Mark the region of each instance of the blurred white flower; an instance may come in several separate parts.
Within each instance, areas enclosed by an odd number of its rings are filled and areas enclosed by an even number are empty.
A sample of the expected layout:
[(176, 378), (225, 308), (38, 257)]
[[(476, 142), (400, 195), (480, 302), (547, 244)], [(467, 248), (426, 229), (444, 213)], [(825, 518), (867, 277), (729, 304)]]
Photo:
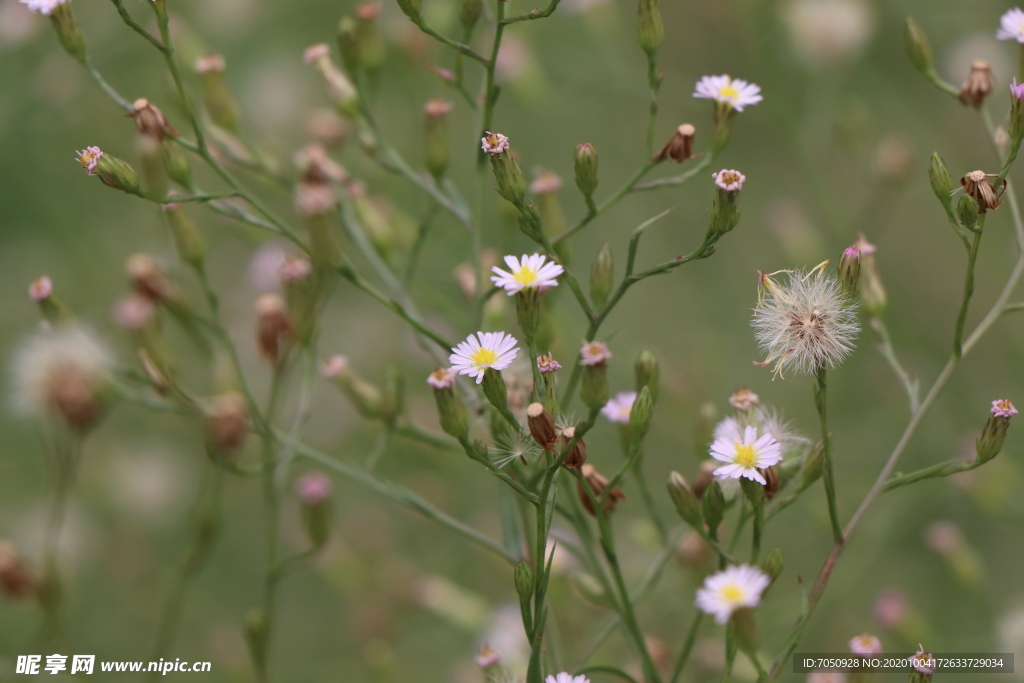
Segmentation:
[(703, 76), (696, 85), (693, 97), (704, 99), (711, 99), (728, 106), (741, 113), (746, 106), (754, 105), (762, 101), (761, 90), (759, 86), (741, 79), (733, 79), (728, 75), (720, 75), (718, 76)]
[(23, 43), (30, 38), (39, 25), (24, 5), (17, 0), (0, 0), (0, 45), (7, 47), (15, 47)]
[(873, 34), (875, 23), (872, 8), (862, 0), (793, 0), (782, 7), (782, 17), (789, 30), (790, 38), (796, 53), (807, 67), (831, 67), (856, 57)]
[(996, 38), (999, 40), (1014, 40), (1020, 43), (1024, 43), (1024, 12), (1019, 8), (1012, 8), (1003, 14), (1000, 19), (1000, 27), (996, 32)]
[(721, 624), (727, 623), (736, 609), (756, 607), (760, 602), (761, 595), (771, 582), (769, 577), (759, 569), (745, 564), (731, 566), (706, 578), (696, 595), (696, 606), (705, 613), (714, 615), (716, 623)]
[(57, 7), (69, 1), (67, 0), (20, 0), (20, 2), (28, 7), (28, 9), (34, 12), (49, 16)]

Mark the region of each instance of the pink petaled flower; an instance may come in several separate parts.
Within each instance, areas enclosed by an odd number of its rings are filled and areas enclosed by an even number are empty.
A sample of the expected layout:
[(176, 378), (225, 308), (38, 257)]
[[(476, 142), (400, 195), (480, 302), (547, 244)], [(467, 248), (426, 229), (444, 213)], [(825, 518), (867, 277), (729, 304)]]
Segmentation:
[(329, 56), (330, 52), (330, 47), (326, 44), (321, 43), (310, 46), (304, 51), (304, 61), (308, 64), (313, 64), (325, 57)]
[(542, 171), (530, 185), (530, 193), (537, 195), (549, 195), (558, 192), (562, 185), (562, 180), (558, 175), (550, 171)]
[(220, 73), (224, 71), (226, 67), (225, 59), (222, 55), (214, 53), (209, 53), (198, 58), (194, 64), (194, 69), (197, 73), (202, 74), (215, 72)]
[(1018, 100), (1024, 99), (1024, 83), (1017, 84), (1017, 78), (1014, 78), (1010, 86), (1011, 96)]
[(138, 330), (142, 328), (151, 320), (154, 313), (154, 305), (150, 299), (137, 294), (133, 294), (122, 299), (115, 305), (114, 314), (115, 323), (124, 330)]
[(759, 396), (746, 387), (738, 390), (728, 399), (731, 406), (738, 410), (744, 411), (748, 411), (760, 402)]
[(53, 284), (51, 280), (48, 276), (42, 276), (31, 283), (28, 290), (30, 297), (33, 301), (40, 302), (46, 300), (52, 295), (53, 289)]
[(875, 253), (877, 249), (876, 246), (867, 241), (866, 237), (862, 234), (860, 234), (857, 241), (854, 246), (860, 251), (862, 255), (871, 255)]
[(76, 160), (80, 162), (89, 175), (95, 175), (96, 168), (99, 161), (103, 155), (103, 151), (98, 146), (90, 146), (84, 150), (76, 151), (77, 156)]
[(729, 75), (703, 76), (696, 85), (693, 96), (697, 98), (712, 99), (740, 112), (747, 106), (756, 104), (762, 101), (761, 90), (759, 86), (740, 79), (732, 79)]
[(483, 669), (487, 669), (495, 666), (499, 664), (501, 660), (501, 656), (499, 652), (490, 647), (487, 643), (483, 643), (475, 659), (477, 666)]
[(996, 33), (996, 38), (1000, 40), (1015, 40), (1020, 43), (1024, 43), (1024, 12), (1019, 8), (1012, 8), (1003, 14), (1000, 19), (1000, 27)]
[(605, 343), (596, 341), (584, 341), (580, 352), (581, 358), (580, 365), (589, 366), (600, 365), (613, 356)]
[(876, 655), (882, 652), (882, 645), (880, 641), (876, 636), (867, 633), (863, 633), (851, 639), (848, 643), (851, 653), (862, 656), (867, 656)]
[(482, 147), (483, 151), (493, 155), (501, 153), (509, 149), (509, 138), (499, 133), (492, 133), (488, 132), (486, 136), (481, 139)]
[(317, 471), (313, 471), (304, 475), (297, 480), (296, 487), (296, 493), (300, 499), (306, 504), (313, 505), (324, 502), (330, 498), (333, 492), (333, 485), (330, 479), (322, 473)]
[(994, 400), (992, 404), (991, 412), (993, 416), (1008, 418), (1018, 413), (1017, 409), (1013, 405), (1008, 399)]
[(611, 398), (601, 410), (602, 415), (607, 419), (612, 422), (628, 424), (630, 421), (631, 410), (637, 396), (637, 392), (622, 392)]
[(726, 192), (733, 192), (741, 189), (746, 179), (745, 175), (735, 170), (723, 169), (722, 171), (712, 174), (716, 185)]
[(299, 282), (307, 278), (312, 273), (312, 263), (307, 259), (300, 256), (287, 256), (282, 263), (279, 272), (279, 276), (282, 282), (289, 284)]
[(20, 2), (33, 12), (49, 16), (59, 6), (69, 1), (67, 0), (20, 0)]
[(438, 368), (430, 374), (427, 379), (427, 383), (432, 387), (440, 390), (452, 388), (455, 384), (458, 373), (453, 368)]
[(923, 650), (923, 645), (919, 645), (919, 650), (913, 656), (911, 660), (913, 669), (920, 673), (928, 675), (934, 674), (936, 667), (935, 659), (932, 654)]
[(335, 355), (321, 361), (320, 371), (322, 376), (327, 379), (336, 379), (348, 370), (348, 361), (345, 356)]
[(550, 352), (537, 358), (537, 364), (541, 373), (550, 373), (561, 369), (562, 366), (555, 360)]

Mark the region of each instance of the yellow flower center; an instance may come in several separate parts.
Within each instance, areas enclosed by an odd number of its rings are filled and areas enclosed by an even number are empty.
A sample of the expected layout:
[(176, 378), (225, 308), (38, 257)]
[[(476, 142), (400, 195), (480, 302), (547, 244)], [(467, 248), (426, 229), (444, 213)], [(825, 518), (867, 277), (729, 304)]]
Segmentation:
[(481, 367), (489, 367), (497, 360), (498, 354), (493, 350), (485, 348), (481, 348), (472, 353), (470, 357), (476, 366)]
[(741, 600), (744, 595), (744, 591), (738, 586), (734, 584), (724, 586), (721, 590), (721, 596), (725, 601), (734, 602)]
[(756, 467), (757, 461), (757, 456), (753, 445), (748, 445), (738, 442), (734, 442), (735, 448), (735, 452), (734, 463), (748, 469)]
[(729, 100), (734, 100), (739, 98), (740, 93), (731, 83), (721, 88), (720, 92), (720, 96), (724, 99)]
[(528, 266), (524, 266), (513, 274), (514, 279), (521, 284), (525, 286), (528, 286), (534, 283), (538, 278), (538, 273)]

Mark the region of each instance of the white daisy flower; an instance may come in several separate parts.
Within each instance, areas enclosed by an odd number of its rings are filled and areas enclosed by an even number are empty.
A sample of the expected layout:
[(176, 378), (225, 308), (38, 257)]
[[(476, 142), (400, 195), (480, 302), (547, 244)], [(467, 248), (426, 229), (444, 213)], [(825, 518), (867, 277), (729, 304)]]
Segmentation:
[(629, 424), (631, 409), (637, 396), (637, 392), (622, 392), (611, 398), (601, 410), (602, 415), (612, 422)]
[(567, 672), (563, 672), (556, 675), (549, 675), (546, 679), (545, 683), (590, 683), (588, 679), (583, 675), (575, 676)]
[(1024, 43), (1024, 12), (1019, 8), (1012, 8), (1002, 15), (1000, 19), (1000, 28), (996, 33), (996, 38), (1000, 40), (1015, 40), (1020, 43)]
[(718, 76), (703, 76), (695, 87), (694, 98), (711, 99), (727, 105), (737, 111), (742, 112), (746, 106), (757, 104), (763, 100), (760, 87), (741, 79), (733, 79), (726, 75)]
[(20, 2), (33, 12), (49, 16), (58, 7), (69, 0), (20, 0)]
[(475, 377), (477, 385), (482, 383), (485, 369), (503, 370), (508, 367), (514, 359), (518, 351), (516, 338), (501, 332), (487, 333), (479, 332), (475, 335), (471, 334), (455, 348), (449, 358), (452, 368), (461, 374)]
[(509, 254), (504, 259), (511, 272), (503, 270), (496, 266), (491, 269), (496, 275), (491, 277), (492, 282), (497, 286), (506, 290), (507, 294), (511, 296), (527, 288), (539, 288), (544, 289), (559, 285), (556, 278), (564, 272), (564, 267), (552, 261), (548, 262), (545, 256), (536, 253), (531, 256), (524, 254), (520, 260)]
[(860, 329), (857, 317), (857, 303), (844, 292), (833, 274), (825, 273), (823, 265), (806, 274), (799, 271), (788, 273), (788, 282), (781, 284), (762, 272), (761, 281), (764, 295), (755, 308), (752, 323), (758, 344), (767, 357), (761, 365), (774, 364), (775, 373), (781, 375), (784, 370), (793, 369), (800, 373), (812, 374), (821, 369), (835, 367), (853, 350), (855, 338)]
[(696, 606), (703, 612), (714, 615), (716, 623), (721, 625), (728, 622), (734, 611), (743, 608), (752, 608), (758, 605), (763, 592), (771, 582), (769, 577), (760, 569), (745, 564), (731, 566), (706, 578), (703, 585), (696, 593)]
[(744, 476), (765, 486), (766, 481), (758, 470), (773, 466), (782, 460), (781, 446), (771, 433), (766, 432), (759, 436), (757, 427), (747, 425), (741, 435), (738, 424), (734, 422), (734, 426), (720, 430), (716, 429), (716, 439), (711, 447), (711, 455), (714, 459), (727, 463), (714, 471), (714, 475), (723, 479), (737, 479)]

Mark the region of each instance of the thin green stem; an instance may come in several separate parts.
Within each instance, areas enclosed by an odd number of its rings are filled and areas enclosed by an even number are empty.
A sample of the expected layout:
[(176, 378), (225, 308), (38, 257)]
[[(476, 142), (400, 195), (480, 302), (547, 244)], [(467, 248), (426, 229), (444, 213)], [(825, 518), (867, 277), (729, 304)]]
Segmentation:
[(699, 628), (704, 616), (703, 612), (697, 611), (694, 616), (684, 641), (682, 649), (673, 667), (673, 672), (669, 679), (669, 683), (677, 683), (694, 647)]
[(835, 542), (842, 543), (843, 537), (842, 528), (838, 516), (832, 458), (831, 436), (828, 430), (827, 419), (827, 369), (819, 368), (816, 373), (816, 381), (814, 393), (815, 404), (819, 417), (824, 448), (823, 479), (827, 500), (829, 515)]
[(968, 254), (968, 261), (964, 285), (963, 297), (957, 318), (953, 346), (953, 357), (959, 359), (963, 352), (962, 343), (966, 321), (970, 303), (974, 290), (974, 270), (984, 226), (984, 214), (981, 215), (978, 225), (978, 231), (974, 233), (974, 239)]
[(917, 411), (919, 404), (919, 381), (911, 378), (898, 359), (887, 327), (881, 317), (871, 317), (870, 325), (879, 338), (879, 352), (888, 363), (898, 377), (908, 396), (911, 414)]
[(526, 14), (516, 16), (505, 19), (501, 19), (500, 22), (505, 25), (526, 21), (545, 18), (551, 15), (557, 8), (562, 0), (551, 0), (547, 7), (543, 9), (537, 8)]

